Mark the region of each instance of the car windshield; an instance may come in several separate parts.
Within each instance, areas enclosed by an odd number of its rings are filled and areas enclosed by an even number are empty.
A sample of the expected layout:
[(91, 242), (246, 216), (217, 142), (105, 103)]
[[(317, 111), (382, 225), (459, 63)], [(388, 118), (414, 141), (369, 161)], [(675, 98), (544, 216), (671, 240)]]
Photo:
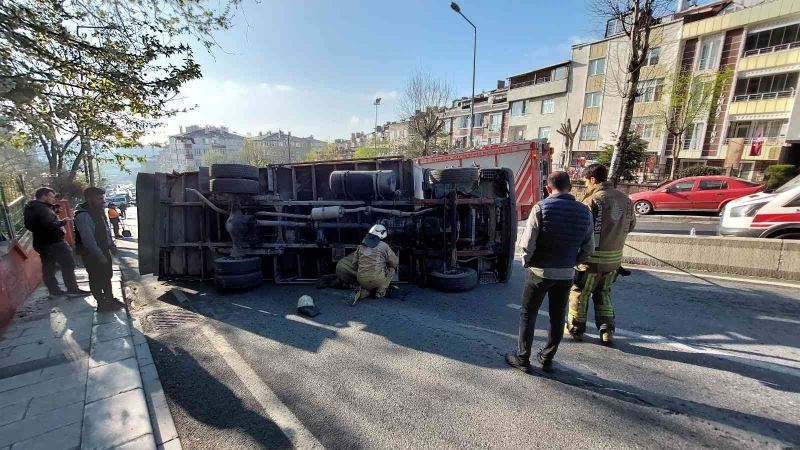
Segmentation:
[(789, 191), (800, 186), (800, 175), (799, 175), (794, 178), (782, 186), (775, 190), (776, 193), (781, 193)]

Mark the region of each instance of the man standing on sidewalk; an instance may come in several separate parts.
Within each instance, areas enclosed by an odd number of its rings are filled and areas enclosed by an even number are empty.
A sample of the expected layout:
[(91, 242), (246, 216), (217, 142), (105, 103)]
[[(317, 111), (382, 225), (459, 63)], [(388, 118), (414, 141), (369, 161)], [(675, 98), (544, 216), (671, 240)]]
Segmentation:
[[(35, 199), (27, 203), (24, 210), (24, 219), (25, 227), (33, 234), (33, 247), (40, 255), (42, 266), (42, 278), (51, 296), (66, 295), (70, 297), (88, 296), (89, 292), (80, 290), (75, 277), (75, 263), (71, 247), (64, 240), (65, 235), (63, 227), (70, 219), (60, 219), (55, 212), (56, 194), (52, 188), (42, 187), (35, 191)], [(58, 266), (60, 267), (66, 291), (61, 290), (55, 275)]]
[(600, 164), (591, 164), (585, 170), (583, 175), (587, 183), (587, 191), (583, 201), (591, 210), (594, 222), (594, 237), (596, 248), (588, 262), (577, 267), (577, 275), (570, 294), (569, 318), (565, 329), (577, 340), (581, 340), (586, 328), (589, 296), (594, 302), (596, 324), (603, 344), (612, 345), (615, 327), (613, 305), (611, 299), (611, 286), (617, 277), (617, 271), (621, 265), (623, 249), (628, 233), (634, 229), (636, 221), (631, 202), (627, 195), (613, 187), (612, 183), (607, 181), (608, 171), (606, 167)]
[(91, 292), (98, 304), (98, 311), (119, 309), (124, 305), (114, 298), (111, 281), (113, 274), (111, 253), (116, 250), (104, 209), (104, 191), (95, 187), (90, 187), (84, 190), (84, 196), (85, 202), (79, 205), (75, 214), (75, 220), (76, 240), (78, 251), (82, 258), (88, 273)]
[(509, 365), (524, 371), (529, 371), (532, 344), (538, 311), (546, 295), (548, 296), (550, 327), (546, 346), (536, 355), (545, 371), (551, 371), (553, 359), (563, 336), (564, 316), (576, 264), (586, 261), (594, 247), (591, 214), (586, 206), (577, 201), (570, 193), (571, 185), (567, 172), (558, 171), (550, 174), (547, 180), (548, 197), (535, 205), (527, 221), (525, 230), (520, 241), (527, 278), (523, 293), (519, 324), (518, 349), (506, 355), (506, 360)]

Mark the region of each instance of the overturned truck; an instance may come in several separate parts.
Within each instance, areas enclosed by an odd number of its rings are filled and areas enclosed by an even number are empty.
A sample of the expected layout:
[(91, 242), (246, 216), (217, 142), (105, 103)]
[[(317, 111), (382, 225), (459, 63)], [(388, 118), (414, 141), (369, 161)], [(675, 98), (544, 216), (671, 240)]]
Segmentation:
[(371, 225), (381, 223), (388, 229), (387, 242), (399, 256), (398, 280), (447, 291), (465, 291), (480, 283), (506, 282), (512, 273), (517, 226), (513, 172), (505, 168), (461, 168), (423, 169), (410, 160), (399, 158), (334, 161), (258, 167), (234, 164), (218, 164), (195, 172), (139, 174), (137, 179), (140, 273), (156, 273), (161, 279), (188, 278), (213, 280), (220, 289), (249, 288), (268, 280), (278, 284), (314, 282), (322, 276), (334, 273), (337, 261), (355, 249)]

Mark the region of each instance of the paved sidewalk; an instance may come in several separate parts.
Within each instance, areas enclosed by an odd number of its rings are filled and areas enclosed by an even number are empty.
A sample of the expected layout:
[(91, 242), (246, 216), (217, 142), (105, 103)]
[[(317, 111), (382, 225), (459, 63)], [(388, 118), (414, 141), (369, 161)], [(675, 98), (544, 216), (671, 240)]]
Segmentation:
[[(51, 450), (70, 449), (181, 449), (145, 337), (133, 325), (126, 309), (114, 312), (95, 313), (96, 302), (92, 297), (69, 299), (64, 297), (49, 299), (45, 288), (40, 286), (22, 306), (8, 327), (0, 331), (0, 450), (41, 449)], [(117, 269), (114, 278), (115, 298), (123, 299), (120, 273)], [(76, 274), (83, 289), (88, 289), (86, 270), (78, 269)]]

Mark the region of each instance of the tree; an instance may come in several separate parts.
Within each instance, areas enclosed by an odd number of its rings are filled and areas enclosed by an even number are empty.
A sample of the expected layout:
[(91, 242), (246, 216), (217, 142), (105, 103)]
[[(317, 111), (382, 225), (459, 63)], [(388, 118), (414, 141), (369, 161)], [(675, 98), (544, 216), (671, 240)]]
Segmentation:
[(563, 168), (568, 168), (571, 163), (571, 159), (575, 138), (580, 128), (581, 122), (580, 118), (574, 129), (571, 126), (571, 121), (568, 117), (565, 123), (561, 123), (557, 133), (564, 137), (565, 144), (565, 148)]
[(202, 159), (203, 165), (209, 167), (214, 164), (222, 164), (230, 162), (229, 158), (224, 154), (218, 150), (214, 149), (210, 149), (203, 154)]
[(378, 150), (373, 146), (362, 146), (354, 148), (353, 158), (357, 159), (366, 158), (374, 158), (380, 156)]
[[(89, 168), (93, 168), (94, 149), (107, 153), (112, 148), (132, 146), (149, 130), (165, 118), (179, 112), (169, 105), (184, 82), (201, 77), (199, 66), (194, 60), (189, 42), (199, 42), (209, 48), (213, 43), (212, 32), (230, 25), (231, 7), (237, 0), (224, 3), (219, 12), (206, 6), (205, 0), (150, 0), (131, 2), (120, 0), (78, 0), (67, 2), (44, 0), (19, 0), (12, 2), (0, 2), (0, 113), (26, 132), (41, 145), (48, 161), (51, 175), (74, 178), (87, 159)], [(109, 154), (108, 158), (123, 162), (124, 155)]]
[(600, 17), (607, 18), (609, 22), (617, 24), (627, 40), (628, 48), (628, 54), (623, 72), (624, 76), (619, 91), (624, 100), (621, 124), (613, 157), (610, 163), (610, 177), (616, 185), (620, 178), (619, 167), (620, 155), (626, 152), (630, 143), (628, 139), (632, 136), (630, 132), (641, 69), (644, 65), (649, 48), (651, 30), (659, 23), (658, 16), (664, 12), (671, 4), (671, 0), (593, 0), (593, 12)]
[(342, 159), (342, 155), (334, 143), (326, 143), (312, 149), (301, 159), (306, 162), (319, 161)]
[(247, 164), (259, 167), (263, 167), (269, 164), (272, 164), (276, 162), (276, 157), (268, 151), (266, 146), (257, 144), (253, 139), (245, 139), (241, 150), (239, 158), (243, 164)]
[(445, 123), (441, 116), (441, 112), (448, 107), (452, 94), (452, 89), (446, 82), (433, 79), (429, 74), (417, 71), (412, 77), (407, 84), (400, 102), (400, 112), (402, 120), (408, 120), (410, 135), (418, 136), (422, 144), (421, 156), (428, 156), (430, 142), (443, 130)]
[(683, 147), (684, 135), (699, 119), (704, 119), (706, 123), (712, 123), (719, 113), (719, 103), (721, 96), (725, 93), (732, 78), (732, 71), (727, 67), (710, 74), (706, 73), (694, 74), (690, 71), (681, 70), (673, 76), (667, 85), (665, 91), (668, 96), (661, 106), (658, 116), (658, 120), (672, 140), (672, 164), (670, 170), (670, 179), (674, 178), (680, 159), (680, 153)]
[(610, 164), (615, 152), (618, 152), (618, 176), (619, 180), (628, 181), (632, 181), (636, 179), (642, 165), (647, 160), (647, 155), (646, 150), (648, 146), (648, 142), (642, 139), (639, 135), (634, 132), (630, 132), (626, 140), (629, 144), (624, 151), (618, 151), (619, 148), (611, 144), (606, 144), (601, 147), (598, 157), (598, 162), (607, 166)]

